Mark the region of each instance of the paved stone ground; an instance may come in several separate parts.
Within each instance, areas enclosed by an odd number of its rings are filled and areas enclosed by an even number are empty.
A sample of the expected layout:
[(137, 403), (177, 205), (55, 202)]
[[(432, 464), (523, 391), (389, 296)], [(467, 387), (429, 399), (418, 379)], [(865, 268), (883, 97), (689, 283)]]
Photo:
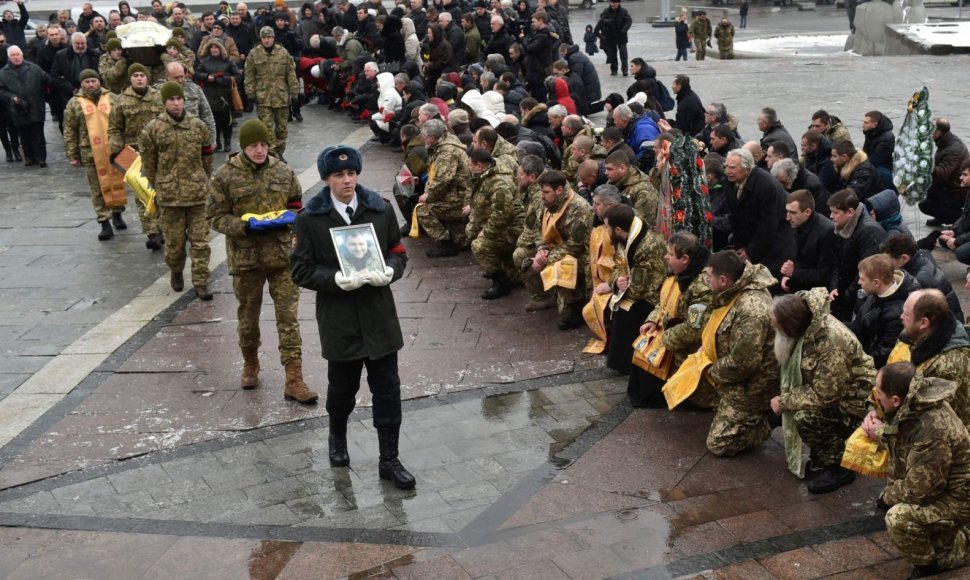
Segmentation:
[[(0, 400), (0, 503), (0, 578), (342, 578), (668, 578), (902, 578), (909, 570), (890, 546), (872, 502), (883, 482), (864, 478), (833, 495), (814, 497), (785, 470), (781, 447), (775, 440), (735, 460), (716, 459), (704, 451), (708, 414), (633, 410), (621, 401), (625, 382), (603, 370), (601, 358), (581, 355), (585, 332), (558, 333), (552, 312), (525, 315), (523, 291), (492, 304), (477, 298), (486, 285), (468, 254), (434, 262), (423, 257), (427, 241), (407, 241), (411, 261), (405, 279), (393, 285), (407, 341), (401, 357), (406, 402), (401, 456), (418, 478), (417, 490), (404, 493), (378, 480), (368, 393), (362, 392), (352, 428), (352, 469), (330, 469), (325, 457), (326, 410), (283, 403), (272, 307), (263, 307), (262, 388), (245, 394), (235, 387), (240, 366), (235, 341), (235, 310), (224, 265), (214, 271), (215, 300), (207, 305), (167, 291), (161, 255), (146, 252), (133, 211), (130, 230), (109, 243), (97, 243), (83, 176), (65, 165), (51, 125), (51, 167), (44, 172), (9, 165), (0, 193), (0, 397), (54, 399), (23, 431), (13, 427), (25, 410)], [(794, 135), (821, 105), (841, 116), (861, 143), (861, 114), (876, 107), (900, 122), (907, 97), (925, 82), (935, 113), (949, 116), (958, 135), (970, 136), (970, 117), (964, 115), (968, 57), (850, 58), (672, 63), (673, 31), (642, 24), (657, 6), (635, 2), (631, 54), (645, 56), (669, 86), (672, 75), (686, 71), (703, 100), (721, 99), (740, 120), (742, 136), (754, 138), (757, 108), (772, 104)], [(292, 126), (287, 158), (297, 171), (312, 168), (319, 147), (340, 140), (362, 141), (356, 123), (311, 106), (305, 124)], [(829, 7), (806, 13), (755, 6), (744, 38), (790, 31), (842, 30), (845, 16)], [(319, 357), (311, 294), (303, 294), (301, 311), (307, 376), (313, 386), (323, 387), (326, 365)], [(388, 196), (399, 156), (379, 146), (366, 151), (364, 182)], [(939, 251), (936, 256), (955, 283), (964, 269)], [(601, 65), (606, 92), (624, 91), (629, 79), (611, 78)], [(29, 381), (64, 387), (7, 395)], [(574, 11), (574, 29), (581, 30), (594, 13)], [(145, 302), (159, 308), (137, 317), (132, 304)], [(926, 229), (909, 209), (906, 218), (918, 235)], [(103, 353), (89, 345), (99, 340), (118, 345)], [(107, 319), (122, 328), (98, 331)], [(943, 577), (968, 577), (964, 569)]]

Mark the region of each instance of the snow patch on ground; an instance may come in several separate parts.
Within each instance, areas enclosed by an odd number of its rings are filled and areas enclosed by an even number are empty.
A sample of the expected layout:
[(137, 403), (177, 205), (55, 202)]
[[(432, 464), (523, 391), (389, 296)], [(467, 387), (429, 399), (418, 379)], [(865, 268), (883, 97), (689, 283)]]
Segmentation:
[(806, 56), (828, 56), (843, 53), (848, 36), (847, 34), (834, 34), (830, 35), (800, 35), (759, 38), (735, 42), (734, 47), (735, 51), (749, 53), (762, 54), (766, 56), (789, 56), (793, 55)]

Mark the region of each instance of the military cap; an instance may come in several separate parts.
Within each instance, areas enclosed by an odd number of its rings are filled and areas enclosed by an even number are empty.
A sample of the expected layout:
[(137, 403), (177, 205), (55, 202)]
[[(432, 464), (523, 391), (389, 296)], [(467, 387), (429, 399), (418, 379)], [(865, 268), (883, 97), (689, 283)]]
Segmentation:
[(122, 49), (122, 44), (120, 40), (116, 38), (111, 38), (113, 39), (108, 40), (106, 44), (106, 50), (109, 52), (118, 49)]
[(239, 143), (241, 150), (256, 142), (263, 142), (268, 144), (273, 141), (269, 130), (263, 122), (258, 119), (251, 119), (242, 124), (239, 133)]
[(98, 72), (92, 69), (85, 69), (80, 72), (79, 77), (79, 81), (82, 82), (85, 80), (92, 78), (100, 79)]
[(139, 63), (132, 63), (128, 68), (127, 73), (129, 78), (136, 73), (140, 73), (144, 74), (148, 77), (148, 69), (143, 65)]
[(338, 144), (324, 149), (319, 155), (317, 161), (317, 166), (321, 179), (325, 179), (331, 174), (348, 169), (354, 170), (359, 174), (362, 169), (362, 161), (360, 153), (355, 149), (349, 146), (342, 144)]
[(274, 29), (268, 26), (265, 26), (260, 29), (260, 37), (275, 37)]
[(179, 83), (172, 81), (166, 81), (161, 88), (161, 97), (163, 102), (171, 98), (176, 96), (184, 98), (184, 92), (182, 87)]

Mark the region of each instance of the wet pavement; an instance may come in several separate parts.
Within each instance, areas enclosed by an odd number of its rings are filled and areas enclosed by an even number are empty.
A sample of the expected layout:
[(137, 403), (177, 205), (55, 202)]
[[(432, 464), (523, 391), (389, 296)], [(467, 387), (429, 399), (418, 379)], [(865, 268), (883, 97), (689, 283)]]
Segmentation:
[[(630, 409), (623, 399), (625, 381), (604, 370), (602, 357), (581, 354), (587, 331), (558, 332), (552, 311), (526, 315), (524, 291), (486, 303), (478, 297), (488, 284), (467, 252), (445, 261), (424, 258), (428, 240), (408, 240), (409, 268), (394, 289), (406, 342), (400, 358), (405, 403), (401, 458), (418, 479), (417, 489), (404, 493), (376, 477), (377, 444), (364, 389), (350, 431), (352, 468), (330, 468), (326, 456), (326, 411), (283, 401), (272, 306), (264, 300), (261, 387), (253, 392), (239, 391), (235, 309), (220, 236), (213, 239), (213, 301), (205, 304), (169, 290), (162, 255), (146, 252), (134, 212), (128, 211), (130, 228), (107, 244), (98, 242), (83, 175), (65, 165), (55, 128), (49, 126), (50, 167), (42, 172), (9, 164), (0, 191), (0, 399), (0, 578), (602, 578), (902, 578), (909, 570), (889, 544), (873, 501), (884, 482), (863, 478), (833, 495), (813, 496), (785, 470), (782, 449), (776, 440), (733, 460), (718, 459), (705, 452), (709, 414)], [(758, 108), (773, 105), (794, 135), (822, 105), (841, 117), (861, 143), (859, 120), (867, 110), (881, 109), (899, 123), (908, 97), (925, 82), (935, 114), (950, 116), (956, 134), (970, 138), (970, 118), (964, 114), (969, 57), (829, 58), (672, 62), (673, 31), (645, 25), (654, 3), (625, 3), (635, 17), (630, 54), (645, 56), (668, 86), (674, 74), (686, 72), (705, 103), (717, 97), (739, 118), (741, 135), (755, 139)], [(321, 146), (340, 140), (362, 145), (369, 135), (360, 125), (320, 107), (307, 107), (305, 123), (292, 125), (287, 157), (310, 196), (319, 188), (313, 162)], [(806, 13), (755, 6), (740, 40), (790, 31), (840, 31), (845, 16), (829, 7)], [(300, 311), (306, 377), (312, 388), (325, 389), (326, 363), (321, 358), (310, 293), (302, 294)], [(401, 158), (384, 147), (366, 147), (364, 183), (387, 196)], [(600, 54), (595, 57), (606, 92), (624, 91), (631, 79), (609, 77)], [(936, 257), (953, 281), (961, 281), (964, 268), (939, 250)], [(574, 30), (581, 30), (593, 12), (573, 11)], [(917, 236), (926, 231), (909, 208), (904, 214)]]

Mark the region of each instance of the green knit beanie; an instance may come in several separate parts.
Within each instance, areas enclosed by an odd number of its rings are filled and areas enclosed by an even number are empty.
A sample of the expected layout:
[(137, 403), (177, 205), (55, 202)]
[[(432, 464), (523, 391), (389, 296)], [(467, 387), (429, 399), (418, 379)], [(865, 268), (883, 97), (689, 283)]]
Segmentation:
[(148, 77), (148, 69), (143, 65), (139, 63), (132, 63), (128, 68), (127, 74), (129, 78), (136, 73), (140, 73), (144, 74)]
[(116, 38), (111, 38), (113, 39), (108, 40), (106, 44), (106, 49), (109, 53), (114, 50), (122, 48), (122, 44), (120, 40)]
[(163, 84), (161, 88), (161, 97), (163, 102), (164, 102), (171, 98), (176, 96), (184, 98), (184, 92), (182, 87), (179, 83), (172, 81), (168, 81)]
[(185, 38), (186, 34), (184, 30), (180, 27), (174, 27), (171, 31), (172, 36), (175, 36)]
[(244, 149), (255, 142), (264, 142), (268, 144), (272, 142), (273, 138), (267, 126), (261, 121), (257, 119), (250, 119), (241, 126), (239, 133), (239, 142), (240, 148)]
[(95, 78), (100, 79), (98, 72), (92, 69), (85, 69), (80, 72), (79, 77), (79, 82), (83, 82), (83, 81), (91, 78)]
[(181, 41), (176, 38), (171, 38), (166, 42), (165, 46), (168, 47), (173, 47), (177, 49), (181, 50), (182, 46), (183, 46)]

